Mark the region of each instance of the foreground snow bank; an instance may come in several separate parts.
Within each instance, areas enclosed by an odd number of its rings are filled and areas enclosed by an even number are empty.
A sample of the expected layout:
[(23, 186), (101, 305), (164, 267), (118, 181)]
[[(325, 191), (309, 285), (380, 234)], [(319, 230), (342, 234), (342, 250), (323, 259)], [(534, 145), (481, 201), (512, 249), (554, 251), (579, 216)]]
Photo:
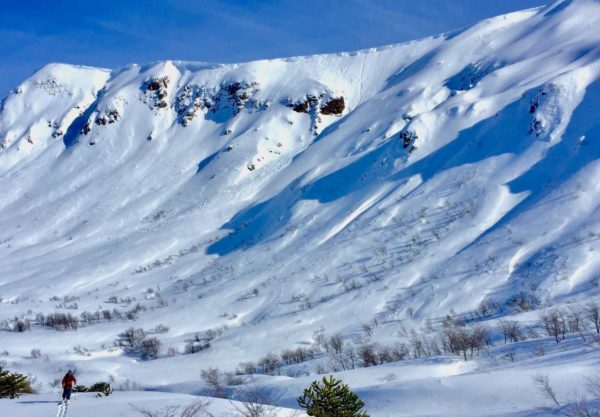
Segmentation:
[[(239, 415), (239, 409), (243, 406), (239, 402), (181, 394), (176, 394), (157, 392), (130, 391), (128, 392), (116, 392), (108, 397), (99, 398), (92, 394), (76, 394), (69, 405), (66, 415), (70, 417), (112, 417), (125, 416), (129, 417), (142, 416), (136, 409), (141, 409), (153, 411), (159, 411), (171, 406), (179, 406), (184, 407), (196, 402), (207, 403), (206, 411), (215, 416), (229, 415), (234, 416)], [(55, 416), (58, 410), (57, 400), (60, 394), (26, 395), (14, 400), (0, 400), (0, 415), (4, 417), (40, 417)], [(299, 416), (305, 415), (294, 410), (275, 407), (271, 407), (267, 410), (274, 417), (289, 417), (293, 414)], [(197, 417), (207, 417), (207, 414), (198, 413)]]

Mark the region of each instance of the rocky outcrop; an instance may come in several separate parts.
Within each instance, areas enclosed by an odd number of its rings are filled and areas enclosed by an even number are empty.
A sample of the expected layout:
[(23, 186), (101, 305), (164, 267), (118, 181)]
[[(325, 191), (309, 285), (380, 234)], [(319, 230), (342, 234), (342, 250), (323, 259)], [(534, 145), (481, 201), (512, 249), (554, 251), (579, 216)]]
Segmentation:
[(409, 154), (416, 150), (416, 148), (415, 143), (418, 138), (418, 136), (415, 131), (409, 130), (404, 130), (404, 131), (400, 133), (399, 138), (401, 140), (403, 148), (404, 149), (408, 150)]
[(117, 121), (120, 117), (120, 116), (119, 112), (115, 109), (109, 109), (107, 108), (102, 115), (99, 114), (96, 118), (95, 123), (98, 125), (104, 125), (111, 124)]
[(141, 89), (150, 100), (149, 104), (151, 108), (158, 108), (160, 109), (169, 107), (166, 99), (168, 95), (168, 87), (170, 80), (168, 76), (161, 77), (156, 77), (148, 79), (142, 86)]
[(60, 137), (64, 134), (62, 130), (61, 125), (60, 123), (55, 121), (53, 122), (49, 120), (48, 123), (48, 127), (52, 129), (51, 137), (56, 139)]
[(308, 95), (301, 99), (287, 99), (282, 103), (297, 113), (305, 113), (310, 115), (311, 119), (311, 129), (314, 135), (319, 135), (319, 124), (322, 122), (321, 115), (327, 116), (332, 115), (338, 116), (342, 114), (345, 108), (345, 100), (343, 96), (336, 97), (332, 97), (330, 92), (323, 92), (317, 96), (313, 95)]
[(543, 97), (547, 94), (544, 90), (540, 90), (538, 94), (537, 93), (531, 101), (530, 100), (529, 113), (532, 115), (529, 128), (529, 134), (537, 137), (541, 135), (545, 132), (545, 128), (544, 124), (543, 119), (538, 113), (538, 109), (540, 106)]
[(270, 107), (270, 101), (257, 99), (256, 94), (260, 91), (258, 82), (233, 81), (224, 83), (217, 87), (209, 87), (192, 84), (184, 86), (176, 97), (174, 106), (178, 116), (179, 122), (184, 126), (188, 126), (191, 121), (201, 112), (213, 114), (224, 112), (230, 112), (234, 116), (238, 114), (243, 110), (252, 111), (264, 110)]
[(48, 94), (54, 96), (66, 94), (69, 94), (70, 90), (68, 85), (57, 80), (57, 78), (53, 76), (43, 80), (38, 80), (34, 82), (34, 87), (39, 88), (43, 90)]
[(193, 84), (191, 85), (186, 85), (179, 93), (176, 98), (174, 106), (180, 123), (184, 126), (187, 126), (196, 116), (199, 111), (210, 109), (214, 104), (214, 97), (216, 93), (216, 90), (211, 91), (203, 87)]
[(338, 97), (336, 98), (332, 98), (327, 101), (323, 104), (322, 104), (320, 108), (321, 114), (326, 115), (341, 115), (345, 108), (345, 102), (344, 97)]
[(86, 135), (88, 135), (91, 131), (91, 125), (90, 121), (87, 121), (85, 125), (83, 126), (81, 130), (81, 134)]

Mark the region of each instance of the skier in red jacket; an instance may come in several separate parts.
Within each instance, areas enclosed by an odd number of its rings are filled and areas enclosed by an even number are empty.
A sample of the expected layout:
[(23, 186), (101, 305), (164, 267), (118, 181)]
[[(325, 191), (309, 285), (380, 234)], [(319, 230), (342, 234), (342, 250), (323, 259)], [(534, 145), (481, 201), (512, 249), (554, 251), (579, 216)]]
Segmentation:
[(74, 375), (70, 369), (64, 377), (63, 376), (62, 383), (63, 391), (62, 398), (65, 404), (67, 404), (70, 399), (72, 391), (73, 385), (73, 384), (77, 382), (77, 381)]

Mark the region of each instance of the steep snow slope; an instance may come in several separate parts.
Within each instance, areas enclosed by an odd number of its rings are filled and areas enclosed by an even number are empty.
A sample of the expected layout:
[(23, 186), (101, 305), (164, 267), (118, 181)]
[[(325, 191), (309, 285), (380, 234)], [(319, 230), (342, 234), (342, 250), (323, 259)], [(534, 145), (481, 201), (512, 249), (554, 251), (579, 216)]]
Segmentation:
[[(600, 250), (598, 108), (600, 97), (600, 3), (581, 0), (491, 18), (463, 31), (403, 44), (357, 52), (230, 65), (164, 62), (112, 71), (53, 64), (41, 69), (5, 99), (0, 116), (0, 319), (58, 311), (74, 314), (114, 308), (128, 310), (138, 303), (145, 307), (137, 320), (102, 321), (67, 334), (34, 326), (31, 333), (2, 332), (0, 348), (13, 358), (26, 357), (34, 347), (49, 355), (51, 365), (25, 360), (14, 365), (49, 380), (57, 365), (86, 368), (92, 377), (130, 378), (150, 386), (185, 383), (198, 378), (199, 369), (217, 365), (227, 370), (272, 351), (309, 344), (316, 329), (350, 339), (375, 320), (372, 339), (383, 342), (445, 316), (449, 311), (466, 314), (487, 298), (505, 305), (520, 291), (537, 296), (544, 305), (592, 300), (600, 294)], [(180, 349), (198, 332), (221, 327), (222, 334), (200, 353), (138, 362), (111, 347), (120, 332), (132, 325), (149, 329), (161, 323), (170, 327), (169, 333), (156, 335), (164, 345)], [(93, 352), (87, 356), (72, 352), (78, 346)]]

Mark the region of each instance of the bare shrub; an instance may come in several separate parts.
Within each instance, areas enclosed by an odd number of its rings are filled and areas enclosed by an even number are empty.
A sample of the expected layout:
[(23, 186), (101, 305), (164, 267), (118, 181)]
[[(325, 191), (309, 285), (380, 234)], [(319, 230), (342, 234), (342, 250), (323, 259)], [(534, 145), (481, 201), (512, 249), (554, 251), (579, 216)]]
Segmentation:
[(566, 315), (566, 319), (568, 327), (568, 331), (571, 333), (582, 332), (584, 325), (583, 320), (583, 316), (584, 312), (581, 308), (570, 306)]
[(245, 378), (241, 375), (237, 374), (234, 372), (226, 372), (222, 375), (224, 375), (225, 383), (228, 386), (237, 386), (244, 385), (246, 382), (246, 378)]
[(279, 356), (272, 353), (270, 353), (259, 359), (257, 365), (263, 369), (263, 373), (270, 375), (275, 375), (275, 372), (280, 373), (281, 363)]
[(226, 398), (226, 394), (224, 388), (222, 380), (222, 375), (218, 368), (211, 368), (213, 367), (201, 371), (201, 379), (205, 382), (209, 389), (212, 396), (220, 398)]
[(541, 319), (545, 329), (549, 336), (553, 336), (558, 344), (562, 338), (564, 341), (567, 330), (564, 313), (562, 310), (554, 309), (541, 315)]
[(245, 361), (247, 362), (240, 362), (238, 366), (239, 370), (240, 373), (250, 375), (250, 374), (254, 374), (256, 371), (256, 363), (249, 361)]
[(600, 410), (593, 408), (589, 401), (584, 397), (575, 395), (572, 400), (572, 404), (568, 407), (565, 413), (566, 417), (600, 417)]
[(340, 333), (336, 333), (336, 334), (329, 338), (329, 344), (334, 352), (334, 353), (339, 354), (341, 354), (343, 349), (343, 345), (344, 345), (343, 339)]
[(145, 339), (146, 335), (142, 328), (136, 328), (131, 327), (118, 335), (117, 344), (119, 346), (125, 347), (126, 350), (130, 352), (139, 352), (141, 348), (143, 340)]
[(546, 353), (546, 351), (543, 343), (541, 342), (539, 342), (534, 346), (533, 353), (536, 356), (544, 356)]
[(478, 314), (485, 318), (492, 316), (497, 313), (501, 312), (502, 308), (501, 304), (491, 299), (487, 299), (482, 300), (478, 306), (477, 311)]
[(40, 349), (32, 349), (30, 353), (31, 357), (35, 359), (36, 358), (38, 358), (42, 356), (42, 353)]
[(508, 306), (518, 311), (528, 311), (536, 309), (541, 303), (538, 297), (533, 294), (522, 291), (516, 295), (511, 298), (507, 301)]
[(123, 383), (119, 384), (115, 389), (118, 391), (138, 391), (142, 390), (142, 385), (139, 383), (135, 381), (129, 380), (131, 379), (126, 379)]
[(150, 410), (131, 405), (133, 409), (145, 417), (215, 417), (208, 411), (209, 401), (197, 401), (186, 406), (167, 406), (159, 410)]
[(586, 387), (589, 393), (595, 397), (600, 399), (600, 376), (586, 377)]
[(311, 348), (307, 348), (299, 347), (295, 349), (286, 349), (281, 352), (280, 356), (282, 362), (286, 365), (297, 364), (314, 358), (315, 351)]
[[(340, 369), (344, 370), (355, 369), (359, 358), (359, 354), (353, 344), (349, 343), (349, 344), (344, 345), (343, 350), (340, 354), (336, 354), (330, 351), (330, 358), (331, 364), (333, 369)], [(328, 372), (324, 368), (322, 373)]]
[(153, 338), (144, 339), (141, 343), (140, 351), (140, 355), (143, 360), (153, 360), (158, 358), (161, 346), (161, 342), (157, 338), (153, 337)]
[(23, 319), (15, 318), (13, 325), (13, 330), (17, 332), (21, 332), (30, 331), (31, 329), (31, 324), (29, 320), (25, 319)]
[(141, 312), (146, 311), (146, 307), (138, 303), (130, 310), (126, 311), (125, 310), (124, 316), (129, 320), (136, 320)]
[(361, 360), (363, 367), (376, 366), (378, 363), (376, 351), (376, 345), (371, 343), (366, 343), (358, 346), (358, 355)]
[(275, 417), (277, 414), (275, 408), (271, 406), (272, 401), (267, 392), (255, 386), (249, 387), (240, 392), (237, 398), (235, 398), (241, 402), (236, 402), (230, 401), (231, 406), (235, 409), (234, 416), (239, 417)]
[(197, 336), (196, 337), (196, 338), (191, 340), (187, 340), (184, 349), (184, 353), (187, 354), (194, 354), (199, 352), (210, 347), (210, 344), (207, 342), (203, 342), (199, 340)]
[(520, 325), (518, 321), (504, 320), (500, 320), (498, 323), (498, 328), (502, 331), (504, 338), (504, 342), (505, 344), (509, 342), (511, 343), (526, 340)]
[(467, 327), (463, 325), (446, 325), (441, 331), (439, 336), (444, 352), (449, 352), (462, 356), (466, 362), (468, 353), (471, 358), (476, 354), (479, 355), (480, 350), (491, 344), (491, 333), (488, 327), (483, 325), (476, 325), (471, 327)]
[(537, 385), (539, 389), (545, 397), (549, 399), (554, 403), (556, 407), (560, 407), (560, 403), (558, 402), (556, 394), (553, 388), (550, 383), (549, 379), (550, 378), (546, 375), (539, 374), (533, 377), (533, 382)]
[(326, 351), (327, 353), (329, 350), (329, 345), (327, 339), (325, 335), (325, 330), (324, 328), (320, 328), (320, 329), (313, 332), (313, 337), (312, 335), (313, 343), (314, 345), (321, 349)]
[(163, 334), (169, 332), (170, 328), (168, 326), (161, 324), (159, 324), (155, 327), (154, 332), (158, 334)]
[(88, 311), (84, 311), (80, 314), (80, 318), (82, 323), (87, 325), (92, 324), (99, 322), (101, 317), (101, 313), (98, 311), (92, 313)]
[(596, 334), (600, 334), (600, 305), (595, 302), (591, 302), (586, 304), (584, 311), (585, 317), (590, 321), (591, 321), (596, 330)]
[(35, 317), (39, 323), (46, 326), (51, 327), (57, 330), (77, 330), (79, 326), (79, 322), (78, 318), (74, 316), (69, 313), (52, 313), (45, 316), (43, 314), (39, 314)]

